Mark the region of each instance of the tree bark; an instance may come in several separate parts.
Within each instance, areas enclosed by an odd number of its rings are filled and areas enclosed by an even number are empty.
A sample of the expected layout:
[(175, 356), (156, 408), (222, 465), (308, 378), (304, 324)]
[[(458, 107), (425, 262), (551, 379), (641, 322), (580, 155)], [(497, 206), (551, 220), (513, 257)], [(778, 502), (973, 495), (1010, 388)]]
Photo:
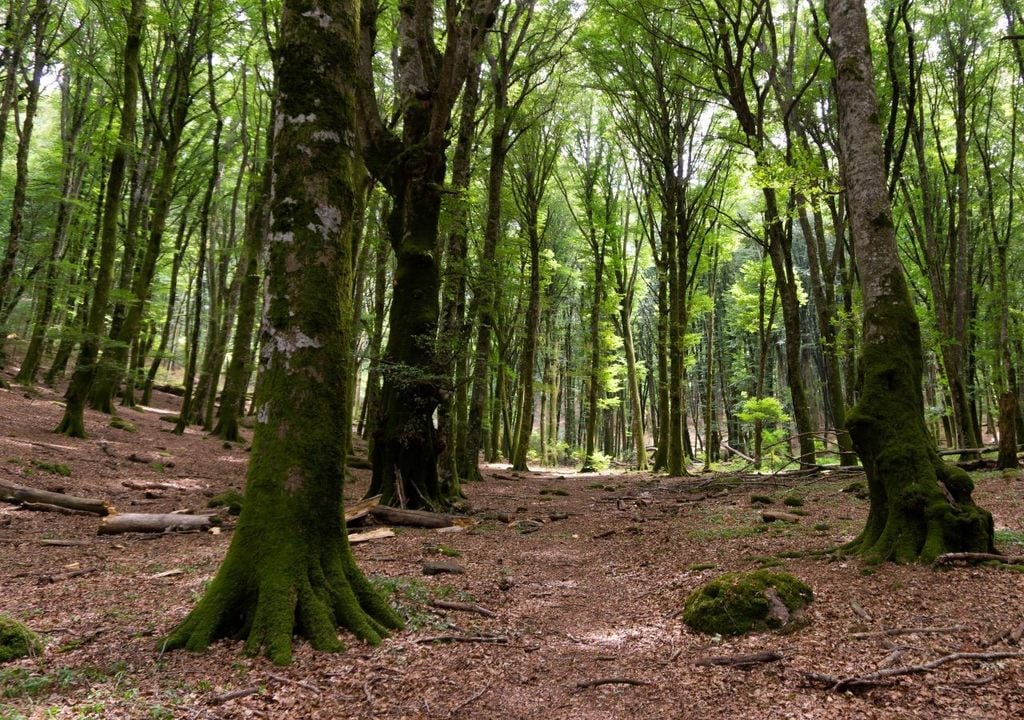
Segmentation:
[(895, 233), (886, 180), (864, 0), (827, 0), (837, 80), (841, 158), (851, 211), (851, 226), (864, 304), (861, 399), (847, 417), (847, 425), (867, 476), (871, 503), (866, 528), (848, 548), (874, 561), (931, 561), (943, 553), (964, 551), (993, 552), (993, 516), (973, 503), (971, 496), (973, 484), (967, 472), (942, 464), (925, 425), (921, 383), (923, 364), (920, 330), (896, 247)]
[(276, 133), (267, 275), (267, 298), (262, 325), (257, 420), (243, 509), (227, 557), (197, 607), (162, 643), (165, 648), (203, 649), (218, 636), (246, 636), (246, 652), (264, 651), (273, 662), (286, 665), (291, 658), (294, 633), (306, 637), (316, 650), (342, 650), (336, 628), (345, 627), (373, 644), (401, 622), (357, 568), (347, 542), (342, 511), (342, 484), (347, 440), (341, 429), (349, 400), (345, 354), (350, 351), (351, 243), (356, 170), (354, 77), (358, 42), (358, 15), (352, 3), (339, 0), (285, 0), (280, 27), (279, 93), (275, 110)]

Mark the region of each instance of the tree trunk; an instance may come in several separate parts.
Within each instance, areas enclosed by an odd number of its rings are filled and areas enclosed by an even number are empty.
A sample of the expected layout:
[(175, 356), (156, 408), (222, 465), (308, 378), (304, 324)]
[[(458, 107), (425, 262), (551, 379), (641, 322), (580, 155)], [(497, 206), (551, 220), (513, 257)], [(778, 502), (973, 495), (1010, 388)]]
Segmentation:
[[(8, 306), (8, 298), (17, 257), (20, 251), (24, 232), (24, 216), (28, 190), (29, 154), (40, 94), (40, 86), (48, 60), (46, 48), (46, 33), (50, 18), (50, 0), (37, 0), (31, 15), (31, 22), (34, 28), (32, 72), (23, 91), (25, 98), (24, 116), (18, 139), (16, 155), (16, 175), (11, 202), (10, 221), (6, 250), (0, 264), (0, 313)], [(5, 347), (7, 334), (6, 317), (0, 316), (0, 369), (4, 368), (6, 361)], [(0, 377), (0, 386), (5, 382)]]
[(316, 650), (342, 650), (336, 627), (345, 627), (372, 644), (401, 622), (358, 570), (347, 542), (342, 511), (343, 471), (347, 441), (341, 430), (348, 401), (345, 355), (350, 347), (351, 243), (355, 186), (353, 81), (359, 23), (351, 4), (337, 0), (285, 0), (280, 27), (280, 91), (275, 112), (276, 139), (268, 262), (268, 301), (264, 315), (255, 436), (243, 510), (230, 547), (218, 573), (194, 611), (162, 642), (165, 648), (203, 649), (217, 637), (243, 635), (250, 654), (263, 650), (277, 665), (291, 662), (293, 634), (305, 636)]
[[(185, 393), (174, 432), (180, 435), (193, 420), (194, 406), (201, 412), (203, 405), (202, 393), (195, 394), (195, 376), (198, 356), (204, 277), (207, 273), (207, 264), (212, 268), (214, 264), (210, 258), (210, 217), (213, 198), (220, 180), (220, 146), (224, 120), (215, 92), (212, 44), (208, 47), (207, 62), (207, 81), (209, 92), (209, 104), (215, 119), (212, 141), (211, 162), (212, 166), (200, 209), (200, 241), (196, 270), (196, 284), (192, 333), (189, 342), (189, 360), (185, 375)], [(211, 278), (208, 330), (206, 340), (206, 352), (212, 355), (215, 341), (217, 304), (213, 296), (215, 288)], [(204, 368), (207, 372), (206, 379), (208, 392), (209, 371), (204, 361)]]
[(85, 404), (97, 370), (97, 363), (112, 283), (121, 198), (127, 162), (134, 136), (141, 69), (140, 51), (142, 30), (145, 22), (145, 0), (132, 0), (123, 57), (123, 92), (119, 134), (107, 179), (100, 237), (100, 257), (84, 335), (73, 375), (65, 396), (67, 402), (64, 416), (56, 431), (74, 437), (85, 437), (84, 418)]
[(238, 272), (244, 272), (239, 290), (238, 313), (232, 344), (232, 354), (226, 373), (217, 422), (214, 432), (220, 438), (232, 442), (239, 441), (238, 418), (242, 410), (251, 372), (250, 366), (252, 339), (258, 309), (257, 303), (260, 287), (260, 261), (269, 222), (269, 201), (272, 177), (270, 164), (274, 149), (274, 128), (268, 128), (265, 154), (255, 201), (247, 215), (244, 232), (242, 259)]
[(87, 111), (93, 84), (89, 78), (78, 79), (73, 90), (71, 75), (63, 74), (61, 80), (61, 137), (62, 141), (61, 190), (42, 288), (42, 294), (33, 323), (30, 341), (16, 378), (19, 383), (34, 384), (40, 367), (47, 330), (53, 315), (56, 300), (60, 258), (67, 250), (67, 242), (76, 204), (80, 195), (87, 162), (80, 157), (78, 142), (88, 116)]
[(975, 505), (971, 498), (973, 484), (967, 472), (941, 463), (925, 425), (922, 392), (923, 358), (919, 325), (898, 255), (886, 180), (864, 0), (829, 0), (827, 4), (836, 72), (841, 146), (851, 213), (851, 226), (864, 303), (863, 346), (861, 361), (863, 388), (860, 400), (848, 416), (847, 425), (867, 475), (871, 503), (866, 527), (849, 548), (874, 561), (931, 561), (944, 552), (993, 551), (993, 523), (991, 514)]
[(1001, 469), (1015, 469), (1019, 467), (1019, 463), (1017, 455), (1017, 438), (1016, 431), (1017, 415), (1019, 411), (1016, 395), (1009, 391), (999, 395), (999, 452), (996, 466)]
[(445, 255), (446, 269), (442, 290), (441, 317), (438, 335), (438, 353), (452, 383), (439, 410), (439, 429), (443, 438), (440, 466), (442, 481), (455, 493), (459, 492), (460, 481), (476, 474), (475, 461), (470, 468), (460, 438), (466, 431), (465, 423), (459, 424), (460, 413), (465, 420), (466, 389), (464, 379), (459, 377), (467, 363), (470, 327), (466, 320), (466, 300), (468, 251), (469, 185), (471, 177), (473, 146), (476, 135), (476, 114), (480, 98), (479, 86), (481, 62), (478, 58), (470, 71), (461, 103), (458, 134), (452, 170), (451, 230), (448, 235)]
[(128, 351), (140, 331), (162, 246), (165, 229), (175, 192), (175, 182), (184, 131), (193, 99), (189, 84), (198, 53), (195, 46), (201, 18), (201, 0), (195, 0), (184, 38), (179, 38), (171, 71), (175, 78), (171, 80), (173, 89), (170, 95), (167, 126), (161, 130), (161, 154), (157, 180), (152, 196), (146, 246), (131, 283), (131, 300), (125, 311), (123, 322), (111, 334), (112, 344), (104, 350), (90, 394), (91, 407), (107, 413), (113, 412), (113, 400), (127, 367)]

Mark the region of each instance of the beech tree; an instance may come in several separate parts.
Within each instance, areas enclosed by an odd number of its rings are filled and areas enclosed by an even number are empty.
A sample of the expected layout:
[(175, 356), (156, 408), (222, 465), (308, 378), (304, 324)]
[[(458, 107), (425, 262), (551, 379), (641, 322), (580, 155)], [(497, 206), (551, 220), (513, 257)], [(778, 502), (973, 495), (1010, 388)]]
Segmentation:
[(242, 513), (221, 569), (194, 610), (162, 643), (165, 648), (203, 649), (216, 637), (245, 636), (247, 653), (263, 651), (277, 665), (290, 662), (294, 634), (304, 636), (317, 650), (336, 651), (342, 648), (336, 628), (344, 627), (373, 644), (402, 622), (357, 569), (345, 533), (341, 499), (348, 434), (338, 432), (347, 419), (348, 383), (344, 375), (351, 338), (349, 298), (351, 293), (353, 212), (360, 171), (356, 142), (354, 81), (359, 41), (357, 8), (347, 0), (284, 0), (280, 29), (279, 91), (274, 116), (275, 149), (271, 187), (269, 247), (257, 393), (257, 421)]
[(439, 317), (440, 269), (436, 253), (448, 141), (446, 133), (455, 106), (494, 16), (498, 0), (468, 0), (463, 4), (444, 8), (445, 51), (438, 50), (435, 32), (437, 7), (433, 0), (411, 0), (400, 5), (398, 26), (397, 89), (402, 125), (397, 133), (385, 123), (374, 88), (373, 59), (379, 7), (369, 0), (363, 0), (359, 96), (366, 167), (383, 185), (393, 202), (388, 219), (389, 239), (397, 259), (388, 341), (382, 366), (383, 384), (373, 446), (373, 478), (368, 494), (381, 494), (384, 503), (423, 507), (441, 507), (452, 501), (452, 487), (442, 487), (437, 469), (438, 451), (433, 415), (444, 395), (442, 376), (435, 364), (435, 340)]
[(871, 504), (866, 527), (849, 548), (872, 560), (929, 561), (947, 551), (993, 552), (993, 516), (972, 502), (973, 481), (965, 471), (942, 463), (925, 426), (922, 389), (923, 359), (920, 329), (898, 254), (887, 184), (864, 0), (829, 0), (827, 6), (836, 74), (842, 160), (864, 305), (863, 346), (860, 360), (863, 383), (860, 400), (847, 417), (848, 428), (867, 475)]

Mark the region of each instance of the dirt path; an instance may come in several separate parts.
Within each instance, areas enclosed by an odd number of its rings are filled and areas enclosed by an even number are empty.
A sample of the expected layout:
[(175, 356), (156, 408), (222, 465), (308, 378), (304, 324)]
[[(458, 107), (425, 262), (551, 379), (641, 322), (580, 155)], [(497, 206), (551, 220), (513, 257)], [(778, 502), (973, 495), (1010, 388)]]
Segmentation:
[[(96, 536), (96, 518), (35, 512), (0, 504), (0, 612), (14, 616), (45, 635), (44, 655), (0, 666), (0, 718), (700, 718), (1007, 718), (1024, 716), (1024, 659), (956, 663), (856, 693), (831, 693), (801, 676), (805, 670), (843, 677), (871, 672), (886, 664), (919, 664), (953, 652), (973, 650), (1024, 621), (1024, 576), (1011, 571), (982, 568), (939, 572), (921, 567), (862, 568), (854, 561), (832, 562), (805, 554), (852, 537), (864, 522), (866, 502), (842, 491), (850, 477), (779, 486), (725, 485), (700, 476), (680, 481), (645, 474), (575, 475), (570, 472), (515, 473), (492, 467), (484, 481), (465, 488), (480, 524), (463, 532), (399, 529), (397, 537), (355, 546), (360, 566), (391, 592), (408, 619), (408, 629), (376, 649), (354, 643), (345, 654), (319, 655), (300, 643), (292, 666), (282, 669), (240, 654), (239, 643), (220, 643), (204, 654), (155, 652), (156, 639), (183, 617), (218, 565), (232, 532), (162, 536)], [(177, 398), (160, 394), (156, 409), (121, 412), (138, 432), (115, 429), (101, 414), (87, 414), (88, 440), (71, 440), (49, 433), (60, 418), (59, 397), (40, 387), (38, 394), (0, 390), (0, 480), (110, 499), (120, 511), (157, 512), (203, 508), (209, 495), (242, 485), (248, 456), (243, 445), (227, 447), (194, 431), (177, 438), (160, 415), (175, 412)], [(688, 592), (722, 571), (778, 566), (809, 582), (815, 591), (807, 626), (791, 634), (760, 634), (725, 640), (693, 634), (677, 616)], [(1024, 524), (1020, 474), (980, 476), (976, 499), (994, 512), (1003, 549), (1021, 554)], [(797, 525), (764, 525), (750, 495), (769, 495), (780, 510), (783, 496), (797, 495), (806, 514)], [(744, 670), (693, 665), (702, 656), (769, 651), (781, 653), (782, 661)], [(494, 611), (495, 617), (430, 607), (432, 598), (473, 602)], [(913, 627), (955, 627), (947, 632), (854, 638), (851, 633)], [(464, 574), (424, 576), (421, 563), (446, 557), (466, 568)], [(346, 499), (360, 498), (368, 474), (359, 471)], [(133, 490), (125, 482), (169, 485), (163, 490)], [(252, 693), (218, 703), (229, 691), (254, 689)], [(475, 642), (426, 641), (441, 637), (478, 638)], [(41, 543), (55, 539), (83, 542), (69, 547)], [(1004, 642), (990, 649), (1016, 652)], [(859, 616), (851, 601), (872, 617)]]

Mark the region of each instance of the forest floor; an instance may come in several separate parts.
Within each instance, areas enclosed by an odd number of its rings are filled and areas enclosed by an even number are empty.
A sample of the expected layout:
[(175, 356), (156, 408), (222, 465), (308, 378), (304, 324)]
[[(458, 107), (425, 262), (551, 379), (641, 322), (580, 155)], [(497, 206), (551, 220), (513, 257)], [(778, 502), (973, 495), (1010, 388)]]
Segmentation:
[[(843, 490), (857, 477), (828, 475), (807, 479), (732, 480), (723, 474), (674, 479), (642, 473), (576, 475), (566, 469), (516, 474), (495, 466), (465, 489), (478, 524), (457, 532), (399, 528), (394, 537), (353, 546), (360, 566), (389, 592), (407, 618), (408, 628), (374, 649), (352, 640), (344, 654), (318, 654), (300, 641), (292, 665), (284, 669), (242, 654), (239, 642), (220, 642), (205, 653), (157, 653), (157, 639), (183, 618), (214, 573), (231, 539), (230, 519), (221, 533), (98, 536), (96, 516), (64, 515), (0, 504), (0, 611), (21, 620), (44, 637), (42, 655), (0, 665), (0, 718), (582, 718), (1007, 718), (1024, 716), (1024, 657), (949, 662), (931, 672), (893, 677), (885, 684), (835, 692), (803, 674), (813, 671), (840, 678), (928, 662), (955, 652), (1017, 653), (1017, 646), (992, 640), (1018, 627), (1024, 617), (1024, 576), (1008, 569), (877, 566), (809, 554), (851, 539), (864, 523), (868, 503)], [(158, 393), (156, 408), (120, 411), (138, 432), (109, 427), (110, 417), (88, 412), (86, 441), (51, 434), (61, 415), (60, 397), (47, 389), (0, 391), (0, 480), (108, 499), (122, 512), (165, 512), (204, 508), (210, 495), (243, 485), (248, 453), (192, 430), (180, 438), (160, 416), (175, 411), (178, 398)], [(695, 634), (678, 617), (688, 592), (723, 572), (761, 567), (784, 569), (809, 583), (815, 592), (804, 626), (789, 634), (763, 633), (725, 639)], [(995, 514), (999, 546), (1008, 553), (1024, 553), (1024, 485), (1021, 473), (976, 473), (976, 500)], [(806, 513), (797, 524), (763, 523), (750, 497), (767, 494), (780, 511), (786, 496), (798, 496)], [(747, 669), (695, 664), (702, 657), (775, 651), (782, 659)], [(423, 562), (443, 558), (461, 565), (465, 574), (423, 575)], [(494, 612), (492, 617), (430, 606), (437, 599), (475, 603)], [(369, 474), (358, 470), (345, 499), (360, 499)], [(125, 484), (167, 483), (165, 490), (134, 490)], [(871, 632), (913, 628), (933, 630), (890, 635)], [(44, 540), (80, 541), (71, 547), (43, 544)], [(141, 463), (128, 459), (133, 454), (161, 458)]]

